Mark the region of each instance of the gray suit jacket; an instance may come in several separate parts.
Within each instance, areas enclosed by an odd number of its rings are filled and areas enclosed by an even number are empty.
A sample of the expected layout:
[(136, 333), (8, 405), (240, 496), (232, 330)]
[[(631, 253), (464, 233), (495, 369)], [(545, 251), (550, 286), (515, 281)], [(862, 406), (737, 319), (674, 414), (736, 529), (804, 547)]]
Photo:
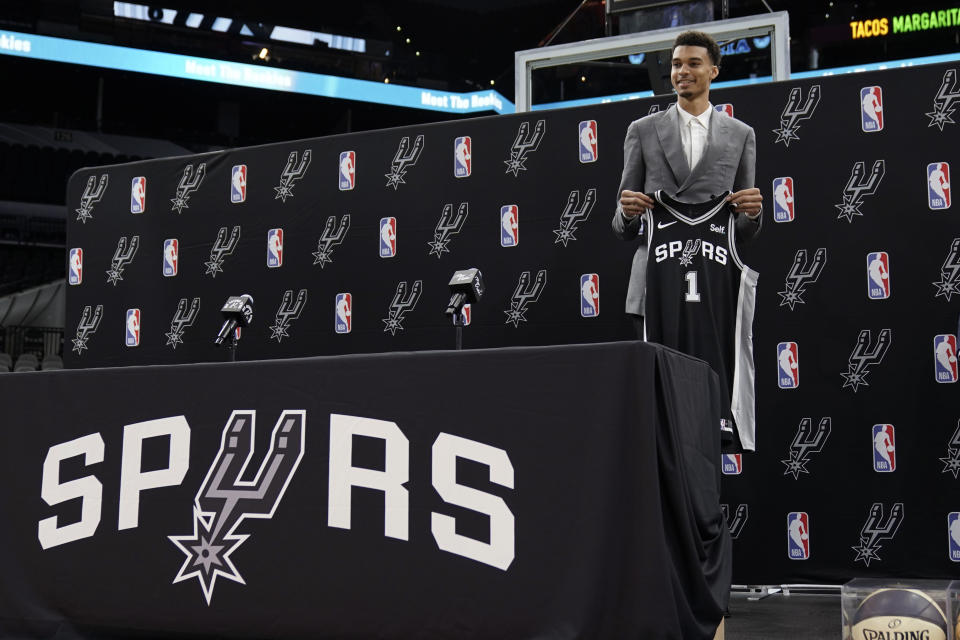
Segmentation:
[[(755, 168), (756, 142), (754, 130), (743, 122), (719, 113), (712, 113), (708, 138), (701, 159), (692, 172), (689, 167), (682, 146), (680, 135), (680, 117), (675, 103), (666, 109), (633, 121), (628, 127), (624, 142), (624, 166), (617, 197), (618, 204), (612, 220), (612, 228), (617, 236), (625, 240), (632, 240), (642, 233), (641, 215), (628, 220), (622, 213), (619, 203), (620, 193), (626, 189), (651, 194), (660, 188), (679, 201), (694, 203), (703, 202), (728, 190), (737, 191), (755, 186)], [(644, 311), (647, 248), (644, 241), (634, 254), (625, 307), (627, 313), (643, 315)], [(744, 215), (737, 215), (736, 238), (742, 241), (753, 237), (760, 229), (762, 215), (752, 221)]]

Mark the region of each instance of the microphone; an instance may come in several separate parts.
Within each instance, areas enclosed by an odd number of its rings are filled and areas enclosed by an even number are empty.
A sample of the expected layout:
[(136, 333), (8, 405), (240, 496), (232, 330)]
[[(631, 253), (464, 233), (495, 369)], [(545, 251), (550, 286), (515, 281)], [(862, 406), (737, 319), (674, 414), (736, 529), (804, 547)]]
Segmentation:
[(253, 297), (247, 293), (240, 296), (232, 296), (228, 298), (221, 310), (224, 317), (225, 321), (214, 343), (218, 345), (223, 343), (237, 327), (246, 327), (250, 325), (253, 315)]
[(449, 303), (445, 311), (446, 315), (455, 316), (460, 313), (464, 304), (469, 303), (473, 304), (480, 300), (485, 290), (480, 270), (476, 268), (459, 270), (454, 273), (448, 285), (452, 293)]

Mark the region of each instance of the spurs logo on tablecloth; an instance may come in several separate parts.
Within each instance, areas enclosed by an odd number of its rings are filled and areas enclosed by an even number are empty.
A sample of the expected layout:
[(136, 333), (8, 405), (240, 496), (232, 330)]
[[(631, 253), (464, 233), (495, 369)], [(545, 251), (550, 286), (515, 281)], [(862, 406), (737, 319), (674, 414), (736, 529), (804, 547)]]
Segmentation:
[(925, 114), (931, 119), (927, 127), (937, 126), (942, 132), (946, 124), (956, 124), (952, 117), (955, 110), (960, 103), (960, 83), (957, 76), (957, 69), (947, 69), (944, 74), (939, 88), (934, 99), (934, 110)]
[(530, 304), (536, 302), (544, 290), (547, 278), (547, 273), (546, 269), (540, 269), (535, 280), (532, 284), (530, 271), (525, 271), (520, 274), (517, 285), (511, 298), (510, 306), (505, 312), (507, 319), (505, 323), (512, 323), (516, 329), (520, 322), (527, 322), (525, 314)]
[(421, 134), (416, 136), (412, 149), (409, 136), (405, 136), (401, 139), (391, 165), (390, 172), (384, 175), (387, 179), (387, 187), (393, 187), (396, 191), (400, 184), (405, 184), (404, 178), (408, 169), (417, 163), (423, 150), (424, 144), (424, 136)]
[(790, 446), (788, 458), (780, 461), (787, 467), (783, 475), (792, 475), (796, 481), (800, 474), (810, 474), (806, 466), (810, 461), (810, 456), (815, 453), (819, 453), (824, 447), (831, 432), (832, 421), (830, 417), (825, 417), (820, 420), (817, 430), (813, 433), (812, 422), (811, 418), (803, 418), (800, 423)]
[(956, 480), (960, 475), (960, 419), (957, 426), (948, 442), (947, 449), (947, 456), (938, 459), (945, 464), (942, 473), (952, 473)]
[(294, 301), (293, 290), (286, 290), (275, 316), (275, 322), (270, 328), (272, 333), (270, 339), (275, 339), (280, 343), (284, 337), (289, 337), (289, 331), (292, 321), (300, 317), (307, 300), (308, 294), (307, 289), (300, 289)]
[(445, 205), (434, 231), (433, 240), (427, 243), (431, 248), (428, 255), (436, 255), (439, 260), (444, 252), (449, 252), (447, 246), (451, 240), (451, 236), (459, 234), (469, 214), (469, 203), (465, 202), (460, 204), (455, 214), (451, 203)]
[(587, 220), (596, 202), (596, 188), (590, 188), (586, 193), (582, 204), (579, 190), (572, 190), (569, 195), (562, 214), (560, 228), (555, 230), (556, 238), (555, 243), (561, 243), (566, 247), (568, 242), (577, 239), (574, 234), (577, 230), (579, 225)]
[(228, 234), (227, 227), (221, 227), (218, 231), (217, 237), (211, 249), (210, 256), (210, 260), (204, 263), (207, 268), (205, 274), (215, 278), (217, 273), (223, 273), (222, 265), (225, 257), (232, 254), (236, 248), (241, 234), (241, 227), (237, 224)]
[(403, 330), (402, 322), (406, 314), (414, 309), (421, 296), (423, 285), (422, 280), (416, 280), (408, 292), (408, 286), (406, 281), (399, 282), (389, 308), (387, 318), (381, 319), (385, 324), (385, 332), (389, 331), (392, 335), (396, 335), (396, 331)]
[(851, 547), (857, 554), (853, 562), (862, 561), (867, 567), (872, 560), (882, 561), (877, 552), (882, 548), (878, 541), (885, 540), (892, 540), (896, 534), (904, 518), (904, 510), (903, 503), (897, 503), (893, 504), (888, 516), (884, 519), (884, 508), (882, 503), (874, 503), (871, 507), (869, 514), (861, 530), (859, 544)]
[(205, 176), (206, 167), (205, 163), (200, 163), (195, 170), (193, 164), (189, 164), (185, 166), (180, 180), (177, 187), (175, 197), (170, 200), (173, 204), (171, 210), (176, 210), (178, 214), (182, 213), (182, 209), (189, 207), (188, 202), (191, 194), (195, 192), (200, 186)]
[(951, 243), (946, 257), (941, 267), (940, 274), (941, 280), (931, 283), (938, 289), (935, 298), (942, 296), (949, 302), (954, 294), (960, 295), (960, 237), (953, 239)]
[(186, 297), (179, 300), (178, 307), (171, 322), (170, 331), (165, 334), (167, 338), (166, 345), (172, 347), (175, 351), (177, 344), (183, 344), (182, 336), (186, 328), (192, 326), (197, 318), (200, 307), (200, 297), (194, 297), (190, 303)]
[(137, 252), (139, 245), (139, 236), (136, 235), (131, 238), (125, 237), (120, 237), (111, 262), (111, 269), (105, 271), (108, 277), (107, 282), (116, 286), (119, 281), (123, 279), (122, 275), (124, 270), (133, 260)]
[(780, 306), (789, 306), (793, 311), (796, 304), (806, 304), (802, 298), (807, 285), (817, 282), (827, 261), (827, 253), (825, 248), (819, 248), (815, 251), (812, 261), (808, 262), (806, 249), (799, 249), (796, 253), (792, 264), (785, 279), (785, 290), (777, 293), (781, 298)]
[(99, 180), (93, 175), (89, 176), (82, 195), (80, 199), (80, 207), (75, 210), (78, 213), (77, 220), (84, 224), (92, 218), (93, 205), (100, 201), (105, 194), (109, 181), (109, 175), (105, 173), (100, 175)]
[(846, 218), (847, 222), (852, 222), (854, 216), (864, 216), (859, 207), (863, 204), (862, 198), (875, 193), (885, 173), (885, 161), (881, 159), (874, 162), (869, 176), (865, 176), (865, 163), (861, 161), (856, 162), (853, 167), (849, 178), (843, 191), (843, 202), (834, 206), (841, 212), (836, 219)]
[(872, 337), (870, 329), (865, 329), (860, 332), (855, 346), (848, 359), (848, 372), (841, 374), (845, 381), (842, 388), (851, 387), (855, 393), (860, 385), (867, 386), (866, 377), (870, 371), (870, 367), (881, 362), (888, 350), (892, 340), (890, 328), (885, 328), (880, 331), (876, 342), (871, 346)]
[(274, 187), (276, 192), (275, 199), (281, 199), (285, 204), (286, 198), (294, 196), (293, 191), (296, 182), (304, 177), (309, 167), (312, 156), (312, 150), (306, 148), (298, 159), (298, 154), (296, 150), (290, 152), (284, 168), (281, 173), (281, 178), (279, 186)]
[(352, 217), (348, 214), (344, 214), (341, 218), (339, 224), (337, 224), (336, 217), (331, 215), (326, 220), (322, 234), (318, 241), (317, 250), (311, 254), (315, 257), (313, 264), (315, 265), (319, 264), (322, 268), (328, 263), (332, 263), (332, 255), (334, 247), (342, 244), (350, 227)]
[(246, 467), (255, 453), (255, 411), (233, 411), (222, 432), (221, 446), (193, 501), (193, 534), (168, 536), (169, 540), (187, 556), (172, 583), (198, 578), (206, 601), (210, 605), (217, 578), (221, 577), (241, 584), (246, 583), (230, 557), (251, 534), (237, 532), (241, 524), (247, 518), (271, 519), (299, 465), (305, 450), (305, 410), (286, 410), (281, 414), (271, 435), (270, 447), (253, 479), (244, 480)]
[(103, 312), (103, 305), (97, 305), (94, 310), (90, 305), (86, 305), (83, 310), (76, 331), (76, 337), (72, 340), (73, 344), (73, 351), (82, 356), (83, 349), (88, 349), (87, 342), (98, 329), (102, 320)]
[(529, 122), (523, 122), (519, 126), (518, 132), (511, 147), (509, 159), (504, 161), (507, 166), (505, 173), (512, 173), (516, 178), (520, 171), (526, 171), (525, 163), (529, 154), (537, 149), (545, 133), (546, 122), (543, 118), (536, 122), (533, 133), (529, 133)]
[(722, 504), (720, 505), (732, 539), (737, 539), (742, 532), (748, 519), (749, 513), (749, 508), (747, 504), (743, 503), (736, 506), (732, 519), (729, 512), (729, 504)]
[(815, 85), (810, 88), (805, 101), (800, 105), (802, 98), (802, 88), (794, 87), (790, 91), (786, 105), (780, 117), (780, 128), (772, 130), (777, 136), (775, 143), (783, 142), (788, 148), (790, 141), (799, 140), (797, 132), (800, 127), (799, 123), (812, 117), (821, 97), (820, 85)]

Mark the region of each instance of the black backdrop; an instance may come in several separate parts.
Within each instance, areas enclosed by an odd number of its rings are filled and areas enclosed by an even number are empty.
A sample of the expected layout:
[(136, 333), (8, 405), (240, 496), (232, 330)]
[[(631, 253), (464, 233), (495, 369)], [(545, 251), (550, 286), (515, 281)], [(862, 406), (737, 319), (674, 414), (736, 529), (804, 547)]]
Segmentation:
[[(81, 170), (68, 185), (68, 246), (84, 250), (84, 281), (67, 292), (67, 363), (71, 368), (225, 360), (227, 353), (212, 346), (225, 297), (249, 292), (256, 300), (256, 316), (240, 342), (240, 359), (452, 348), (455, 332), (442, 313), (448, 299), (447, 282), (454, 270), (476, 266), (483, 271), (487, 289), (463, 335), (465, 348), (628, 340), (633, 332), (622, 311), (632, 244), (619, 242), (609, 229), (622, 163), (621, 141), (629, 121), (670, 103), (664, 98), (486, 118), (297, 141), (197, 156)], [(956, 66), (931, 66), (714, 90), (713, 103), (732, 105), (736, 117), (755, 127), (758, 150), (757, 180), (765, 198), (764, 229), (740, 254), (761, 275), (754, 331), (758, 402), (758, 453), (724, 461), (724, 496), (734, 537), (735, 583), (841, 582), (855, 576), (947, 577), (958, 573), (960, 541), (950, 537), (949, 525), (960, 513), (960, 414), (955, 373), (938, 368), (934, 343), (955, 343), (960, 298), (957, 207), (937, 209), (928, 196), (928, 164), (943, 163), (955, 168), (960, 100)], [(890, 296), (870, 298), (868, 254), (885, 252)], [(786, 176), (793, 182), (793, 220), (775, 221), (774, 180)], [(882, 89), (883, 127), (864, 127), (862, 88)], [(215, 277), (206, 273), (220, 228), (225, 239), (239, 226), (239, 240)], [(780, 344), (795, 349), (799, 366), (796, 388), (780, 388)], [(599, 315), (582, 315), (581, 276), (599, 275)], [(115, 285), (107, 280), (121, 237), (140, 244)], [(335, 331), (335, 300), (340, 292), (353, 296), (352, 330), (344, 335)], [(518, 206), (518, 244), (501, 246), (501, 207)], [(578, 125), (596, 121), (597, 161), (582, 162)], [(280, 227), (284, 235), (283, 266), (267, 267), (267, 231)], [(397, 255), (380, 257), (380, 220), (396, 218)], [(455, 177), (455, 139), (471, 137), (471, 175)], [(326, 224), (334, 231), (349, 215), (349, 228), (340, 244), (330, 243), (329, 263), (317, 258)], [(173, 208), (181, 179), (193, 177), (201, 162), (206, 172), (183, 209)], [(179, 275), (162, 274), (163, 243), (170, 237), (179, 240)], [(430, 245), (448, 204), (450, 227), (464, 202), (468, 216), (460, 228)], [(339, 156), (355, 152), (355, 187), (339, 190)], [(124, 346), (126, 310), (140, 309), (141, 344)], [(246, 200), (231, 204), (231, 169), (247, 165)], [(145, 212), (131, 214), (131, 180), (146, 177)], [(875, 463), (875, 429), (891, 434), (887, 468)], [(179, 333), (172, 324), (181, 299), (185, 313), (198, 298), (197, 319)], [(311, 161), (284, 199), (282, 173), (301, 164), (307, 150)], [(107, 176), (101, 198), (83, 199), (85, 188)], [(414, 303), (391, 324), (390, 307), (395, 298)], [(799, 518), (808, 529), (806, 541), (790, 537), (790, 523)]]

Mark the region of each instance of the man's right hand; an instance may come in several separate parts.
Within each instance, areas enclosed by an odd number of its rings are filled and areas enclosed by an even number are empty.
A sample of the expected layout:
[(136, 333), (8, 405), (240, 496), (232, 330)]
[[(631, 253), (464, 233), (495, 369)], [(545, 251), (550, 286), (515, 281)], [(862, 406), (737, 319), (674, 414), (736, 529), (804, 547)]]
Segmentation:
[(641, 192), (627, 190), (621, 192), (620, 202), (621, 210), (626, 218), (632, 218), (643, 213), (645, 210), (653, 208), (655, 203), (651, 197)]

